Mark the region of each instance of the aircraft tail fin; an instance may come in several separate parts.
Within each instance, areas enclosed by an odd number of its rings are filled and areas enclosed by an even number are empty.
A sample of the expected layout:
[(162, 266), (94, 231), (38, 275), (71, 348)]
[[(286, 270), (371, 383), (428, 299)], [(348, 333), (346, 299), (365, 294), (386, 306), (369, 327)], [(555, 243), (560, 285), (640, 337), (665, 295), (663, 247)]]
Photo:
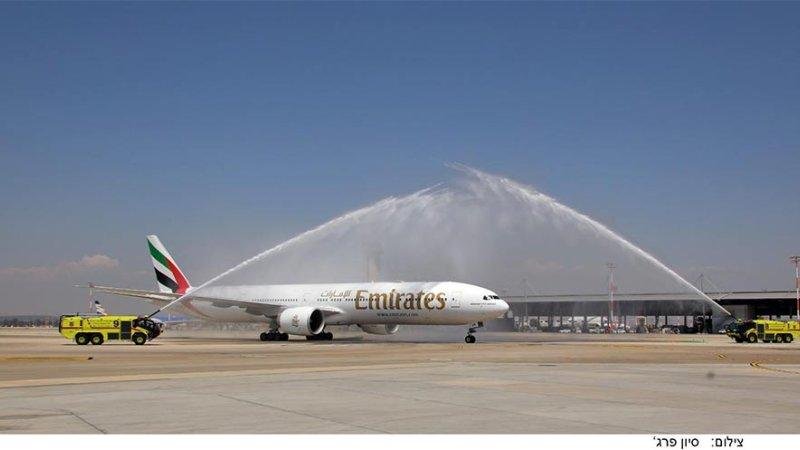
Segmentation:
[(103, 315), (107, 315), (107, 314), (104, 308), (97, 299), (94, 302), (94, 309), (96, 314)]
[(184, 294), (191, 287), (187, 279), (172, 257), (156, 235), (147, 235), (148, 246), (155, 272), (157, 284), (160, 292), (165, 293), (173, 293)]

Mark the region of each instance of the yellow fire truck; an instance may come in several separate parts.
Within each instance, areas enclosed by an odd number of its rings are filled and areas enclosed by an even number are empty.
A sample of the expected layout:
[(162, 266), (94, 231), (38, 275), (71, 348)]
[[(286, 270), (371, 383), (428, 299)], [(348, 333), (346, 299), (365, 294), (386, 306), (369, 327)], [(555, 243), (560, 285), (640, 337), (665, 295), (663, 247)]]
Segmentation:
[(100, 345), (106, 341), (132, 341), (137, 345), (142, 345), (160, 335), (163, 330), (163, 323), (146, 317), (111, 315), (61, 315), (59, 323), (59, 333), (66, 338), (74, 341), (79, 345), (85, 345), (90, 342), (94, 345)]
[(794, 321), (752, 320), (746, 321), (732, 322), (725, 327), (726, 334), (738, 343), (744, 342), (755, 343), (759, 341), (765, 342), (788, 343), (800, 338), (800, 322)]

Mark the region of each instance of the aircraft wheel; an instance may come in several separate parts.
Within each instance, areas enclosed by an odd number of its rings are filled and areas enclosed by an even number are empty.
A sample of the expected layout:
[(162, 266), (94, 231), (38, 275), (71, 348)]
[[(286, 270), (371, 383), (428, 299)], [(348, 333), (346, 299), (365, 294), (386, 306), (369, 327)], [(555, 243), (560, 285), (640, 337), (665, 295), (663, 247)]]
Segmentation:
[(91, 343), (94, 345), (100, 345), (104, 342), (103, 337), (101, 334), (93, 334), (91, 338)]
[(137, 345), (143, 345), (146, 343), (147, 337), (142, 333), (135, 333), (132, 338), (133, 342)]
[(268, 341), (269, 339), (269, 334), (265, 332), (262, 332), (259, 337), (261, 341)]
[(279, 335), (279, 339), (277, 340), (284, 341), (288, 341), (289, 339), (289, 335), (286, 333), (280, 333)]
[(475, 343), (476, 341), (476, 339), (474, 335), (467, 335), (465, 338), (465, 342), (471, 344)]
[(88, 344), (89, 340), (87, 336), (83, 333), (79, 333), (75, 335), (75, 342), (79, 345), (84, 345)]
[(322, 332), (316, 335), (306, 336), (307, 341), (308, 340), (332, 340), (333, 338), (333, 334), (329, 332)]

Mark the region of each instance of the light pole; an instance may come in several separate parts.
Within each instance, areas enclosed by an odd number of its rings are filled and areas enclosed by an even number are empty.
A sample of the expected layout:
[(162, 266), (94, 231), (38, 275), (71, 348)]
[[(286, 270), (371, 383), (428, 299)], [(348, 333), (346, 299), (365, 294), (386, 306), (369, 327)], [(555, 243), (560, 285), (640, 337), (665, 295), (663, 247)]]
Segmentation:
[(613, 324), (614, 319), (614, 293), (616, 290), (616, 286), (614, 282), (614, 271), (615, 265), (609, 261), (606, 265), (609, 270), (608, 286), (609, 300), (609, 321), (608, 326), (611, 331)]
[(525, 326), (521, 327), (523, 331), (527, 331), (530, 327), (529, 313), (528, 306), (527, 281), (527, 280), (523, 277), (523, 294), (525, 301), (524, 321)]
[(796, 274), (796, 278), (795, 282), (796, 286), (796, 319), (800, 322), (800, 255), (793, 255), (788, 259), (795, 264)]

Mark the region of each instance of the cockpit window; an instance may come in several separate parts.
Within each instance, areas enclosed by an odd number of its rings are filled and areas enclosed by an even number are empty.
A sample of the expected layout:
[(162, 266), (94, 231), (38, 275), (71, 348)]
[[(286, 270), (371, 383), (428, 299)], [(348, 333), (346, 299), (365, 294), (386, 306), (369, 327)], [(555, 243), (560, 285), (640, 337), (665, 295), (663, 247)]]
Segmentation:
[(499, 296), (495, 295), (490, 295), (482, 297), (484, 298), (482, 299), (486, 300), (490, 300), (495, 299), (499, 300), (500, 298)]

